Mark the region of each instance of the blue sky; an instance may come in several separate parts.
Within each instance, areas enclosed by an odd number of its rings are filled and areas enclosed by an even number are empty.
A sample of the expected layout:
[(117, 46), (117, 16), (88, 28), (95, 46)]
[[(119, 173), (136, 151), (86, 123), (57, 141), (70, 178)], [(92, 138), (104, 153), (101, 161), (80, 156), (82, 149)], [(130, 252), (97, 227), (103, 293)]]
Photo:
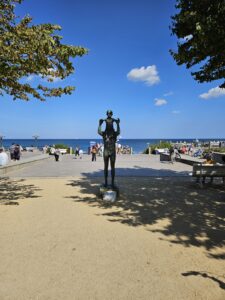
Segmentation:
[[(159, 1), (147, 0), (136, 1), (78, 0), (26, 0), (17, 7), (17, 14), (21, 15), (30, 14), (33, 18), (34, 23), (50, 23), (62, 25), (63, 43), (86, 46), (89, 50), (89, 54), (74, 60), (76, 72), (63, 82), (55, 82), (51, 86), (66, 85), (76, 85), (76, 90), (72, 95), (49, 99), (45, 102), (40, 102), (36, 99), (26, 102), (19, 100), (14, 101), (8, 96), (0, 97), (1, 107), (0, 114), (1, 122), (0, 133), (7, 138), (30, 138), (37, 133), (41, 138), (97, 138), (98, 119), (104, 117), (107, 109), (112, 109), (115, 117), (121, 118), (121, 136), (125, 138), (224, 138), (225, 120), (224, 116), (225, 104), (225, 92), (216, 88), (221, 82), (198, 84), (191, 76), (189, 70), (182, 66), (177, 66), (169, 53), (169, 49), (176, 49), (176, 37), (171, 36), (169, 28), (171, 15), (175, 14), (174, 1), (157, 0)], [(31, 83), (36, 83), (37, 79), (29, 78)]]

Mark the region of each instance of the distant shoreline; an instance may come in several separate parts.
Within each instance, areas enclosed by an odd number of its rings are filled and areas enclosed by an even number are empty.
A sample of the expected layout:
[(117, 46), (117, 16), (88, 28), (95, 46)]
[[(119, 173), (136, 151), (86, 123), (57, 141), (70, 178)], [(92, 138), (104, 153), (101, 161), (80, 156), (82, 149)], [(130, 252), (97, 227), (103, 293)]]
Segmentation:
[[(17, 143), (24, 147), (37, 147), (41, 148), (47, 145), (63, 144), (73, 148), (77, 147), (81, 148), (85, 152), (87, 152), (91, 142), (102, 143), (102, 138), (78, 139), (43, 139), (39, 138), (35, 140), (34, 138), (28, 139), (4, 139), (3, 137), (2, 144), (4, 147), (9, 148), (12, 143)], [(187, 139), (183, 138), (167, 139), (129, 139), (122, 138), (117, 142), (124, 146), (129, 146), (132, 150), (134, 154), (143, 153), (150, 145), (157, 144), (161, 141), (169, 141), (173, 143), (180, 142), (184, 142), (191, 143), (196, 141), (196, 139)], [(199, 137), (198, 141), (204, 143), (202, 142), (215, 141), (225, 141), (225, 139), (215, 139), (207, 138), (209, 139), (204, 138), (200, 139)]]

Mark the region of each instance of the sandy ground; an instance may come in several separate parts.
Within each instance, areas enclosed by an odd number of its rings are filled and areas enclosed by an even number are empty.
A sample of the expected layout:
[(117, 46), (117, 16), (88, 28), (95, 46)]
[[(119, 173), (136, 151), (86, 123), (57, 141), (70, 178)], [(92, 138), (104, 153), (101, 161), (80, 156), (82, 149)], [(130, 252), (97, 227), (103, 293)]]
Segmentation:
[(225, 300), (225, 189), (220, 184), (202, 189), (198, 187), (187, 178), (148, 178), (118, 178), (121, 193), (119, 199), (113, 204), (101, 202), (96, 196), (101, 178), (64, 178), (1, 179), (0, 202), (0, 262), (0, 300), (55, 299), (117, 299), (157, 299), (190, 300), (194, 299)]

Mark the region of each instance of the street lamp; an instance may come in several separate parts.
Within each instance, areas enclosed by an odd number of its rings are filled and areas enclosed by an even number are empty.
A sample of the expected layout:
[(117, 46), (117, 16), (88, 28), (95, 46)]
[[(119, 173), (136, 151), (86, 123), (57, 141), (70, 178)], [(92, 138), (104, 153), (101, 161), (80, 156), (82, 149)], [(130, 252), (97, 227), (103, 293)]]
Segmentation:
[(38, 135), (34, 135), (33, 137), (35, 140), (35, 145), (37, 149), (37, 141), (39, 137)]
[(3, 145), (3, 138), (6, 136), (0, 135), (0, 147), (4, 146)]

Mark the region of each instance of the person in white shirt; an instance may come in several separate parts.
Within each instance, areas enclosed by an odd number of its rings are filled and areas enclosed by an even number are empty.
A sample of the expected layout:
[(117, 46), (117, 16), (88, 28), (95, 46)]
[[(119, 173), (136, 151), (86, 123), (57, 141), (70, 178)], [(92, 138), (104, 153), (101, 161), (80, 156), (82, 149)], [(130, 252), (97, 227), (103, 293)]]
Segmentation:
[(79, 149), (79, 158), (82, 159), (83, 155), (83, 150), (81, 149)]
[(3, 166), (8, 164), (9, 160), (7, 153), (5, 152), (3, 148), (0, 148), (0, 166)]

